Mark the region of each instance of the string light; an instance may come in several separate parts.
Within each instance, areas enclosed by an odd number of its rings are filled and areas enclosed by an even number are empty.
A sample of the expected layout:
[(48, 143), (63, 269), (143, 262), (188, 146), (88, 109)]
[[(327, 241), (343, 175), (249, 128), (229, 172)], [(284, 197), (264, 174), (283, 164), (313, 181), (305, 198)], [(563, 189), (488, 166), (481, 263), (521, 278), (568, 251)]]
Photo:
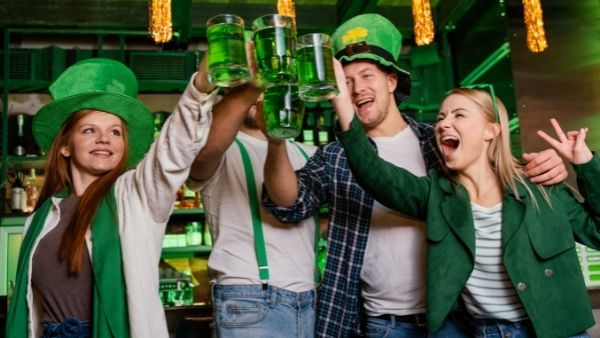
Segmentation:
[(171, 0), (149, 0), (149, 32), (155, 43), (164, 43), (169, 42), (172, 38), (173, 33), (172, 29)]
[(434, 36), (434, 26), (431, 11), (430, 0), (412, 0), (412, 9), (414, 24), (414, 28), (415, 40), (416, 44), (420, 46), (429, 44), (433, 42)]
[(293, 24), (295, 28), (296, 26), (296, 15), (294, 1), (292, 0), (278, 0), (277, 5), (278, 14), (281, 15), (287, 16), (292, 18)]
[(523, 0), (525, 22), (527, 38), (527, 46), (531, 51), (535, 53), (544, 51), (548, 46), (545, 35), (542, 10), (540, 0)]

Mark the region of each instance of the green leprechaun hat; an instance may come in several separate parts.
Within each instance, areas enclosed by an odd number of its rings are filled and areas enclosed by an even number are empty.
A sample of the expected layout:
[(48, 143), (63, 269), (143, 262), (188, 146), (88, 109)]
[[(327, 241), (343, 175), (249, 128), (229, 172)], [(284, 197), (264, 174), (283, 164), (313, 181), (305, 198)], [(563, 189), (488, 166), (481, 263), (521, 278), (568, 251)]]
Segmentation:
[(378, 14), (364, 14), (353, 17), (339, 26), (332, 36), (333, 44), (333, 50), (337, 59), (343, 64), (358, 60), (370, 60), (376, 62), (386, 70), (394, 72), (398, 74), (398, 84), (394, 94), (398, 103), (410, 95), (411, 83), (410, 73), (397, 65), (397, 61), (402, 45), (402, 35), (393, 23), (384, 17)]
[(153, 140), (153, 118), (151, 113), (145, 105), (137, 99), (138, 85), (136, 77), (130, 69), (118, 61), (101, 58), (94, 58), (81, 61), (69, 67), (53, 82), (49, 88), (53, 101), (42, 107), (36, 114), (32, 123), (34, 139), (43, 151), (48, 151), (65, 121), (75, 113), (84, 109), (96, 110), (110, 113), (120, 117), (127, 124), (129, 155), (128, 167), (134, 167), (143, 157)]

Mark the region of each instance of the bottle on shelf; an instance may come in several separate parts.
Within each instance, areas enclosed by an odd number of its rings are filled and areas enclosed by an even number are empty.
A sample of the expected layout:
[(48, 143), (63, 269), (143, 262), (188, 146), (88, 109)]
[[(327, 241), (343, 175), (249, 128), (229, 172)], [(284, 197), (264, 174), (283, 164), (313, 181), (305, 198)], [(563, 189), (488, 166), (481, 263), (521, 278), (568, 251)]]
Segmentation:
[(161, 112), (156, 112), (152, 115), (154, 115), (154, 139), (155, 139), (159, 136), (162, 125), (164, 123), (163, 118), (164, 120), (163, 113)]
[(320, 116), (318, 119), (317, 126), (317, 131), (318, 141), (319, 145), (324, 145), (329, 143), (330, 141), (329, 135), (329, 131), (325, 123), (325, 121), (324, 116)]
[(26, 154), (24, 128), (24, 115), (22, 114), (18, 114), (17, 117), (17, 136), (13, 150), (13, 154), (17, 156), (25, 156)]
[(184, 184), (182, 188), (183, 189), (182, 194), (182, 199), (180, 204), (180, 208), (184, 209), (188, 209), (199, 208), (200, 204), (199, 193), (191, 190)]
[(204, 222), (203, 231), (203, 245), (208, 246), (212, 246), (212, 239), (209, 228), (209, 224), (206, 222)]
[(302, 142), (307, 145), (315, 145), (315, 133), (314, 129), (315, 127), (315, 120), (314, 113), (308, 111), (304, 128), (302, 132)]
[(32, 213), (38, 200), (40, 188), (37, 182), (36, 172), (35, 168), (30, 168), (30, 173), (24, 183), (24, 187), (26, 200), (26, 206), (23, 211), (27, 213)]
[(18, 171), (15, 175), (15, 179), (12, 185), (11, 190), (11, 210), (13, 214), (19, 214), (24, 212), (24, 207), (26, 207), (26, 195), (22, 179), (22, 173)]

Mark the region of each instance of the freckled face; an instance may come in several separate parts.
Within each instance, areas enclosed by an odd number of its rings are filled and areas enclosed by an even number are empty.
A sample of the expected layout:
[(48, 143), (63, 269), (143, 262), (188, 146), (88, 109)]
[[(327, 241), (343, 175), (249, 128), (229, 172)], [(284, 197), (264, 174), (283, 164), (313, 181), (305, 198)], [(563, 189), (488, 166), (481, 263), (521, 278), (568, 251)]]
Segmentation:
[(77, 122), (68, 145), (63, 145), (60, 151), (63, 156), (70, 158), (71, 173), (86, 176), (98, 177), (103, 175), (117, 167), (121, 161), (124, 153), (125, 146), (123, 134), (123, 123), (121, 119), (115, 115), (109, 113), (98, 111), (93, 111)]

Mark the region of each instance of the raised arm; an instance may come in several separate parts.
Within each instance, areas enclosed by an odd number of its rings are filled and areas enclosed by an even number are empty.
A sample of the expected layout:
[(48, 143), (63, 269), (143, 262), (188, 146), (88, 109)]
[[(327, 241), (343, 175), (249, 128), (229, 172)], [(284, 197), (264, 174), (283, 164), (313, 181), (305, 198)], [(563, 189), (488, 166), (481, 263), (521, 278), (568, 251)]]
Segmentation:
[[(225, 152), (230, 146), (234, 140), (250, 108), (256, 101), (261, 92), (259, 88), (251, 82), (240, 86), (232, 88), (213, 108), (213, 119), (206, 145), (204, 147), (196, 157), (190, 171), (190, 178), (196, 181), (204, 181), (211, 177), (217, 168)], [(202, 88), (206, 88), (211, 86), (206, 76), (207, 72), (201, 72), (205, 76), (198, 78), (195, 82), (196, 88), (202, 92)], [(247, 50), (248, 59), (251, 70), (255, 68), (252, 56), (254, 54), (251, 43), (249, 44)]]
[(373, 147), (369, 142), (363, 129), (355, 115), (350, 96), (345, 81), (345, 76), (341, 64), (336, 60), (334, 64), (337, 81), (340, 93), (331, 101), (338, 116), (342, 132), (337, 135), (345, 149), (349, 164), (354, 176), (362, 187), (366, 191), (382, 204), (413, 217), (424, 218), (425, 216), (430, 184), (430, 180), (426, 177), (420, 178), (406, 170), (389, 163), (378, 157)]
[(600, 185), (596, 184), (600, 173), (600, 159), (591, 152), (585, 141), (588, 130), (583, 128), (565, 133), (555, 119), (550, 120), (556, 134), (556, 139), (541, 131), (537, 131), (538, 135), (551, 145), (557, 152), (572, 164), (577, 175), (577, 184), (580, 192), (585, 200), (581, 203), (571, 195), (571, 191), (565, 187), (559, 187), (562, 191), (558, 206), (567, 211), (576, 240), (595, 249), (600, 249)]
[(264, 183), (267, 193), (272, 201), (279, 206), (288, 207), (292, 206), (297, 200), (299, 192), (299, 188), (297, 178), (294, 170), (288, 156), (285, 142), (273, 140), (269, 139), (268, 150), (264, 168)]

